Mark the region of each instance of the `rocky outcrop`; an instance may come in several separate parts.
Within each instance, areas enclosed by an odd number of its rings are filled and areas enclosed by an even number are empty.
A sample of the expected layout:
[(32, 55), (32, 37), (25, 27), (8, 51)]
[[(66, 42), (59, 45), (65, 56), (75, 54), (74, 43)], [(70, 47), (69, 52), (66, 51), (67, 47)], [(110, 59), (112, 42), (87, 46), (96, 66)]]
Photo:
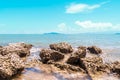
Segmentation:
[(4, 56), (0, 55), (0, 76), (4, 78), (9, 78), (16, 74), (22, 70), (24, 69), (24, 63), (22, 59), (16, 54), (9, 54)]
[(95, 46), (91, 46), (86, 49), (88, 49), (90, 53), (95, 54), (101, 54), (102, 52), (103, 51), (99, 48)]
[(64, 54), (63, 54), (60, 52), (54, 50), (48, 49), (42, 49), (40, 53), (40, 57), (42, 62), (45, 63), (46, 63), (51, 60), (56, 61), (58, 61), (64, 58)]
[(13, 43), (11, 44), (7, 45), (9, 46), (5, 46), (1, 48), (0, 49), (0, 54), (4, 56), (5, 55), (10, 54), (14, 54), (12, 53), (19, 55), (21, 57), (25, 57), (29, 55), (30, 53), (30, 48), (33, 46), (31, 44), (19, 43)]
[(33, 45), (22, 43), (13, 43), (11, 44), (7, 45), (9, 46), (4, 46), (0, 47), (0, 78), (3, 77), (1, 78), (7, 79), (8, 77), (8, 80), (11, 79), (9, 78), (20, 72), (24, 69), (25, 65), (23, 64), (25, 63), (23, 57), (25, 57), (29, 55), (30, 53), (30, 49), (32, 46)]
[(50, 48), (57, 51), (64, 53), (69, 53), (73, 52), (73, 50), (71, 46), (72, 45), (67, 44), (69, 43), (62, 42), (61, 43), (51, 44), (50, 43)]
[(77, 50), (71, 54), (67, 61), (68, 64), (77, 65), (79, 65), (80, 61), (80, 58), (84, 58), (86, 55), (86, 47), (81, 46), (77, 48), (79, 49)]
[(115, 72), (120, 78), (120, 62), (117, 61), (111, 64), (111, 70), (114, 74)]
[[(102, 52), (103, 51), (99, 48), (95, 46), (86, 47), (82, 46), (81, 46), (74, 50), (73, 49), (70, 44), (64, 43), (58, 43), (56, 44), (52, 44), (50, 45), (50, 49), (45, 49), (41, 50), (40, 54), (41, 60), (43, 63), (44, 65), (44, 63), (48, 65), (54, 65), (55, 67), (61, 69), (59, 70), (64, 70), (70, 72), (68, 71), (81, 72), (87, 74), (90, 78), (92, 80), (97, 80), (94, 78), (96, 78), (101, 75), (107, 75), (112, 73), (110, 72), (115, 73), (120, 75), (120, 68), (119, 63), (115, 63), (113, 64), (109, 63), (109, 64), (104, 62), (101, 57), (100, 55)], [(70, 54), (65, 54), (68, 53)]]
[(85, 71), (81, 68), (77, 66), (73, 66), (68, 64), (57, 62), (52, 64), (54, 64), (54, 67), (55, 65), (58, 69), (59, 68), (62, 70), (71, 70), (72, 71), (85, 73)]

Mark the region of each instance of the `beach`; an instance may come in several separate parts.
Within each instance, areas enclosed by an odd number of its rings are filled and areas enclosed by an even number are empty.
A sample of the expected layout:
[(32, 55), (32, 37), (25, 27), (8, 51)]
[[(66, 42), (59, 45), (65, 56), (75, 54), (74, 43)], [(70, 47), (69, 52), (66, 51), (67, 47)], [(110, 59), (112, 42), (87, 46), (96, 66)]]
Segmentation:
[[(22, 43), (20, 42), (32, 44), (32, 47), (31, 47), (29, 56), (27, 56), (26, 61), (26, 65), (27, 65), (24, 69), (20, 74), (13, 77), (12, 76), (12, 80), (106, 80), (119, 80), (120, 78), (115, 76), (113, 73), (109, 74), (104, 74), (96, 77), (92, 79), (91, 78), (90, 76), (85, 73), (81, 71), (80, 72), (78, 67), (75, 67), (67, 64), (66, 66), (69, 66), (70, 68), (66, 67), (64, 71), (52, 66), (55, 64), (61, 66), (62, 64), (54, 63), (50, 63), (50, 64), (54, 64), (53, 65), (45, 64), (44, 64), (40, 61), (39, 60), (41, 59), (39, 55), (40, 55), (42, 49), (49, 49), (50, 44), (64, 42), (69, 43), (72, 47), (75, 52), (79, 46), (83, 46), (87, 47), (91, 46), (95, 46), (99, 47), (102, 51), (102, 54), (99, 55), (100, 59), (101, 57), (104, 63), (113, 63), (117, 61), (120, 61), (119, 57), (120, 57), (119, 51), (120, 53), (120, 48), (119, 43), (120, 45), (120, 39), (119, 35), (111, 34), (89, 34), (91, 35), (85, 34), (73, 35), (55, 34), (51, 34), (33, 35), (16, 35), (10, 34), (9, 35), (3, 34), (5, 35), (0, 35), (1, 40), (0, 42), (1, 46), (8, 46), (14, 43)], [(68, 56), (63, 59), (66, 60), (68, 59), (70, 55), (69, 54), (64, 56)], [(73, 67), (73, 70), (70, 69)], [(12, 48), (13, 50), (14, 52), (14, 48)], [(21, 56), (20, 53), (19, 56)], [(60, 57), (56, 58), (59, 59), (59, 58)], [(14, 46), (16, 45), (11, 45)], [(48, 52), (50, 52), (49, 50)], [(63, 53), (65, 53), (64, 51)], [(69, 53), (71, 53), (70, 51)], [(23, 54), (22, 56), (24, 56)], [(92, 56), (94, 56), (93, 54)], [(29, 47), (28, 48), (29, 50)], [(27, 55), (27, 52), (26, 53)]]

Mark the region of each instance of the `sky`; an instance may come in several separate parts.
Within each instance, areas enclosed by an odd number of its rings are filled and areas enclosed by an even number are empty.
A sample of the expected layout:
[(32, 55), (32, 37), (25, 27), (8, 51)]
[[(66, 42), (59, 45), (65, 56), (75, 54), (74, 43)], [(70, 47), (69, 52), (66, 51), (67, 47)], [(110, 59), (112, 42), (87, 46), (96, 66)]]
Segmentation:
[(120, 5), (120, 0), (0, 0), (0, 34), (38, 34), (51, 32), (68, 33), (72, 34), (75, 33), (99, 33), (110, 32), (108, 33), (116, 32), (120, 32), (120, 9), (119, 11)]

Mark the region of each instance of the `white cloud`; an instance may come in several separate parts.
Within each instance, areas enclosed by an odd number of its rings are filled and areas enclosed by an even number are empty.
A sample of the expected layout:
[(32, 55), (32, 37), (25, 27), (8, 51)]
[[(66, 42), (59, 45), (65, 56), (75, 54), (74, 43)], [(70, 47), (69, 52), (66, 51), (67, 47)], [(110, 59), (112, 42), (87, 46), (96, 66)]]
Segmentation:
[(74, 24), (70, 23), (72, 24), (61, 23), (57, 25), (57, 31), (63, 33), (79, 33), (94, 32), (103, 32), (116, 31), (120, 31), (120, 24), (114, 24), (110, 22), (94, 22), (90, 20), (85, 20), (87, 21), (76, 21), (72, 23)]
[(95, 29), (99, 30), (104, 29), (108, 29), (113, 27), (113, 24), (109, 22), (93, 22), (89, 20), (90, 21), (75, 21), (75, 24), (81, 27), (81, 28), (90, 29)]
[(71, 13), (72, 14), (84, 12), (93, 10), (98, 8), (102, 6), (101, 5), (108, 3), (108, 0), (107, 2), (103, 2), (99, 4), (90, 5), (86, 4), (72, 4), (66, 7), (66, 13)]
[(75, 24), (80, 27), (78, 28), (84, 31), (91, 32), (95, 32), (108, 31), (120, 31), (120, 24), (115, 24), (108, 22), (94, 22), (89, 20), (87, 21), (75, 21)]
[(67, 28), (65, 23), (61, 23), (57, 25), (59, 26), (58, 27), (59, 31), (65, 31)]

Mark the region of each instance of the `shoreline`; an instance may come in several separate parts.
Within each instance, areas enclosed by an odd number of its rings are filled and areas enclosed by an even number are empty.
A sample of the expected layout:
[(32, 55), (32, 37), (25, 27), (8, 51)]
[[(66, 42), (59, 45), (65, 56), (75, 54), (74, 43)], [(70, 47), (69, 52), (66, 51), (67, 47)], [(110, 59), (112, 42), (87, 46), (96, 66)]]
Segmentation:
[[(30, 50), (29, 48), (30, 52), (30, 55), (26, 56), (25, 59), (26, 57), (25, 63), (27, 60), (26, 66), (22, 72), (21, 76), (17, 76), (18, 78), (15, 77), (15, 78), (11, 80), (18, 80), (27, 79), (32, 80), (34, 79), (31, 76), (31, 79), (30, 78), (30, 77), (32, 74), (35, 78), (35, 74), (36, 75), (39, 77), (33, 80), (37, 80), (40, 80), (40, 77), (44, 77), (42, 78), (46, 77), (45, 78), (45, 80), (51, 78), (51, 80), (77, 80), (81, 79), (82, 80), (86, 80), (88, 78), (89, 80), (89, 76), (85, 74), (87, 73), (79, 67), (77, 66), (75, 66), (71, 64), (70, 65), (65, 63), (66, 64), (62, 64), (58, 62), (60, 61), (57, 62), (59, 63), (53, 61), (52, 63), (50, 62), (49, 64), (45, 64), (41, 62), (40, 56), (39, 56), (42, 49), (42, 48), (38, 48), (37, 46), (37, 48), (33, 46)], [(93, 57), (94, 60), (94, 57), (98, 57), (99, 60), (99, 57), (102, 57), (103, 61), (106, 57), (111, 57), (107, 55), (106, 56), (107, 50), (105, 54), (103, 49), (101, 50), (103, 50), (102, 54), (99, 54), (100, 56), (98, 56), (95, 54), (96, 55), (92, 54), (92, 56), (90, 53), (90, 56), (88, 55), (85, 56)], [(109, 75), (111, 74), (105, 76), (111, 77), (111, 80), (116, 79), (116, 80), (118, 79), (119, 80), (119, 78), (118, 78), (114, 75)], [(99, 78), (102, 78), (99, 80), (103, 80), (108, 78), (107, 77), (103, 77), (106, 75), (103, 76), (103, 75)], [(65, 60), (67, 60), (67, 57), (69, 58), (70, 55), (68, 54), (64, 54), (65, 57), (66, 55), (65, 59), (66, 58)], [(60, 66), (62, 67), (63, 65), (65, 69), (66, 70), (59, 70), (62, 69), (57, 67)], [(77, 48), (73, 48), (74, 53), (76, 50), (77, 52)], [(68, 44), (64, 44), (64, 45), (63, 49), (65, 46), (69, 46)], [(15, 44), (11, 44), (13, 48), (13, 46), (17, 46)], [(66, 67), (64, 66), (69, 66), (71, 68)], [(43, 49), (47, 50), (47, 48), (43, 48)], [(99, 75), (94, 74), (95, 75), (96, 75), (97, 78), (98, 76)], [(94, 78), (93, 80), (98, 80)], [(58, 65), (56, 68), (55, 65)], [(20, 46), (19, 44), (19, 48), (21, 48)], [(27, 46), (28, 48), (31, 46)], [(57, 46), (59, 44), (58, 42)], [(73, 70), (70, 69), (73, 68)], [(84, 77), (81, 77), (83, 76), (84, 74)], [(103, 56), (100, 55), (105, 55)], [(83, 72), (80, 71), (82, 70)], [(49, 76), (47, 77), (44, 76)], [(89, 74), (91, 74), (90, 72)], [(106, 74), (105, 72), (104, 74)], [(70, 75), (71, 73), (71, 77)], [(80, 76), (81, 74), (82, 76)], [(18, 43), (17, 44), (18, 46)], [(99, 48), (98, 49), (99, 51)], [(59, 52), (58, 53), (59, 55)], [(87, 60), (87, 57), (86, 58)], [(74, 70), (76, 71), (73, 71)]]

